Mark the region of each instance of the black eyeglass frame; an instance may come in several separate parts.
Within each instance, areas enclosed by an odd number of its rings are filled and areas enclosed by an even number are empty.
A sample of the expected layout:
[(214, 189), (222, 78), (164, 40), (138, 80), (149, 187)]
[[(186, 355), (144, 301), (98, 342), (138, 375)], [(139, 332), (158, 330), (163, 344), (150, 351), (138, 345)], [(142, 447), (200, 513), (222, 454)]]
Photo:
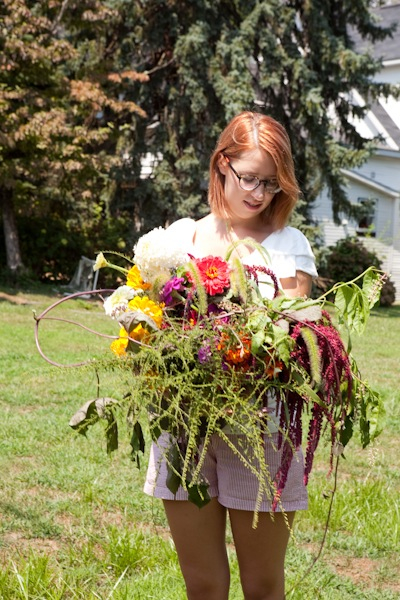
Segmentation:
[(255, 191), (262, 183), (264, 186), (264, 192), (271, 194), (276, 194), (281, 191), (281, 186), (280, 188), (278, 184), (273, 190), (267, 188), (268, 184), (271, 186), (271, 179), (261, 180), (257, 176), (252, 176), (258, 183), (254, 187), (250, 188), (244, 188), (241, 183), (241, 181), (245, 176), (240, 174), (235, 170), (230, 161), (229, 157), (224, 155), (227, 161), (228, 165), (237, 178), (239, 183), (240, 188), (245, 191)]

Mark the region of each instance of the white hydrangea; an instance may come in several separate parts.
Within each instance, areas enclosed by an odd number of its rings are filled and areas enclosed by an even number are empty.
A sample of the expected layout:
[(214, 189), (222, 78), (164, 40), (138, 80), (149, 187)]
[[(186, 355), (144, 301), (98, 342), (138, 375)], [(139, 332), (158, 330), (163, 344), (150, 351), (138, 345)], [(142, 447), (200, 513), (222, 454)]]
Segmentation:
[(139, 292), (129, 286), (124, 285), (117, 288), (113, 293), (113, 294), (106, 299), (103, 304), (106, 314), (112, 318), (116, 319), (120, 314), (126, 311), (129, 301)]
[(165, 228), (157, 227), (140, 238), (134, 248), (134, 262), (138, 267), (142, 276), (145, 281), (152, 281), (161, 274), (165, 273), (169, 274), (170, 270), (184, 264), (188, 261), (188, 256), (179, 245), (179, 240), (175, 239)]

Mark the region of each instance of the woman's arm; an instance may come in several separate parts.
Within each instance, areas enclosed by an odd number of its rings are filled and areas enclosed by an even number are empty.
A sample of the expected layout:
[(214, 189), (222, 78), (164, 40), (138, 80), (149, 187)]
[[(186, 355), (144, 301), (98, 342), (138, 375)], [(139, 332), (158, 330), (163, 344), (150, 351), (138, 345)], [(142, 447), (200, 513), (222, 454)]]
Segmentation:
[(308, 274), (303, 271), (298, 270), (295, 277), (286, 278), (280, 279), (281, 286), (287, 296), (292, 297), (300, 297), (309, 296), (311, 292), (312, 282), (312, 276)]

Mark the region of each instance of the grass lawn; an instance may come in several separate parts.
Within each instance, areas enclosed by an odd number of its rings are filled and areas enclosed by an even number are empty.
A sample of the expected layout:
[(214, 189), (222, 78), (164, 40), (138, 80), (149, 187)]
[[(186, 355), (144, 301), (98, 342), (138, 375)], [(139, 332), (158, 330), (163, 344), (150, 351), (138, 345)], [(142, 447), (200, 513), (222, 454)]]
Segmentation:
[[(52, 367), (41, 358), (35, 346), (33, 310), (39, 313), (55, 300), (55, 296), (33, 293), (10, 294), (8, 289), (0, 292), (0, 365), (0, 600), (47, 599), (184, 600), (186, 596), (176, 556), (160, 503), (145, 496), (141, 491), (145, 469), (139, 471), (130, 460), (128, 438), (121, 431), (121, 448), (110, 457), (106, 454), (102, 423), (92, 429), (86, 438), (75, 433), (68, 424), (70, 418), (83, 403), (97, 396), (97, 376), (92, 368), (73, 369)], [(340, 465), (338, 483), (326, 542), (322, 555), (307, 575), (307, 570), (318, 552), (323, 537), (333, 482), (327, 475), (327, 450), (319, 451), (309, 485), (310, 509), (297, 517), (287, 560), (287, 597), (293, 600), (338, 599), (390, 600), (400, 597), (400, 585), (398, 576), (400, 457), (400, 389), (398, 385), (400, 346), (400, 306), (375, 309), (365, 335), (354, 341), (354, 353), (364, 376), (383, 396), (387, 411), (385, 430), (372, 447), (362, 450), (354, 439)], [(57, 362), (73, 363), (107, 354), (109, 342), (75, 327), (49, 321), (40, 326), (40, 337), (45, 353)], [(58, 314), (109, 334), (115, 333), (115, 325), (104, 316), (100, 304), (83, 300), (76, 300), (59, 307)], [(119, 397), (124, 392), (124, 382), (118, 372), (100, 376), (100, 395)], [(232, 573), (231, 600), (240, 600), (242, 596), (234, 551), (230, 542)]]

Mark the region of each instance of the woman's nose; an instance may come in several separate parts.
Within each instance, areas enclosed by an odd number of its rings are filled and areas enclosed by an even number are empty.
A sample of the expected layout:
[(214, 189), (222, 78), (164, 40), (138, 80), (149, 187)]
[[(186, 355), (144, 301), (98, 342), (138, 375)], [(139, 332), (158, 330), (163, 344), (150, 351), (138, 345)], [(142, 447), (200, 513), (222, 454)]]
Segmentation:
[(251, 192), (251, 194), (254, 198), (258, 200), (262, 200), (264, 197), (265, 192), (264, 185), (263, 183), (259, 183), (261, 184)]

